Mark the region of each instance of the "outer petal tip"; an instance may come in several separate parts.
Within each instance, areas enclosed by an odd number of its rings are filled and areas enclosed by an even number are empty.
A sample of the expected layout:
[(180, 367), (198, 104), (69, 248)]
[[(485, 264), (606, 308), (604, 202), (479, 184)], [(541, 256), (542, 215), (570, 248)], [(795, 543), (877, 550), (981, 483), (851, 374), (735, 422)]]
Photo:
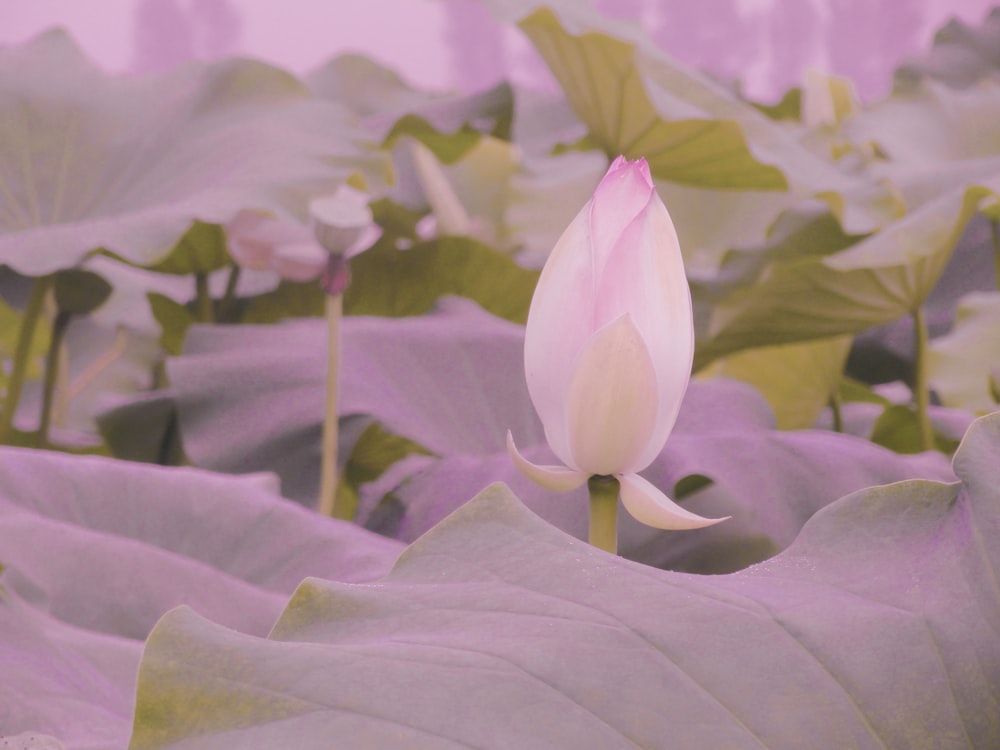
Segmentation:
[(710, 519), (699, 516), (686, 510), (671, 500), (650, 482), (637, 474), (619, 474), (622, 501), (629, 513), (643, 524), (657, 528), (672, 530), (687, 530), (707, 527), (728, 519), (729, 517)]
[(554, 492), (566, 492), (582, 486), (589, 478), (589, 474), (561, 466), (541, 465), (533, 464), (522, 456), (516, 448), (511, 432), (507, 431), (507, 445), (508, 453), (516, 466), (524, 475), (540, 486)]

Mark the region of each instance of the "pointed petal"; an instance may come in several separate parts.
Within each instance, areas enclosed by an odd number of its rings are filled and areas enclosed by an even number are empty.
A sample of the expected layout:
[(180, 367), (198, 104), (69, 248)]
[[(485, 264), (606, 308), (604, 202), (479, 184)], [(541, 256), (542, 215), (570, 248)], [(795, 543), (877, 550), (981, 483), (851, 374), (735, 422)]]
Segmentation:
[(628, 226), (640, 215), (646, 211), (651, 200), (655, 195), (655, 188), (650, 176), (648, 166), (644, 160), (632, 162), (619, 157), (613, 163), (595, 190), (590, 206), (589, 214), (593, 253), (594, 270), (598, 279), (604, 273), (619, 239)]
[(628, 312), (647, 347), (656, 372), (660, 398), (655, 422), (657, 427), (644, 454), (635, 467), (623, 471), (639, 471), (655, 459), (672, 429), (689, 380), (694, 348), (693, 318), (689, 291), (679, 244), (668, 212), (657, 196), (653, 195), (646, 208), (622, 233), (599, 279), (599, 294), (596, 300), (596, 320), (601, 325)]
[(643, 524), (657, 528), (673, 530), (685, 530), (701, 528), (713, 525), (729, 518), (708, 519), (689, 512), (671, 500), (650, 482), (636, 474), (619, 475), (622, 501), (629, 513)]
[(625, 314), (596, 332), (587, 343), (576, 363), (567, 401), (567, 426), (573, 465), (591, 474), (608, 475), (641, 470), (647, 466), (636, 462), (646, 451), (650, 437), (654, 433), (659, 401), (656, 372), (645, 344), (629, 315)]
[(594, 301), (593, 297), (594, 281), (589, 242), (589, 202), (567, 228), (557, 243), (543, 269), (531, 302), (526, 328), (524, 349), (526, 381), (532, 402), (545, 428), (546, 438), (555, 455), (567, 465), (572, 461), (566, 429), (566, 399), (575, 363), (582, 349), (594, 331), (593, 321)]
[(588, 480), (589, 474), (560, 466), (536, 465), (524, 458), (518, 451), (514, 443), (512, 435), (508, 430), (507, 437), (507, 446), (509, 455), (519, 470), (526, 476), (537, 484), (548, 490), (556, 492), (566, 492), (581, 486)]

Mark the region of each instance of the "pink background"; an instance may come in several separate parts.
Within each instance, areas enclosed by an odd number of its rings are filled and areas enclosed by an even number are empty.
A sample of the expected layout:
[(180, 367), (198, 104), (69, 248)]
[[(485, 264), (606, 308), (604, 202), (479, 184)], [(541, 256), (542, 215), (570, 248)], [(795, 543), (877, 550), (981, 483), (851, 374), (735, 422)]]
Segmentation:
[[(413, 84), (471, 91), (508, 76), (519, 83), (543, 88), (551, 85), (546, 73), (518, 32), (496, 26), (478, 0), (0, 0), (0, 43), (20, 42), (55, 24), (68, 28), (91, 55), (110, 71), (162, 71), (187, 58), (210, 58), (237, 53), (265, 59), (299, 73), (307, 72), (340, 51), (361, 51), (403, 72)], [(953, 15), (977, 24), (995, 0), (598, 0), (597, 6), (608, 15), (641, 19), (652, 36), (675, 58), (727, 78), (740, 77), (749, 96), (772, 101), (788, 87), (797, 84), (807, 66), (850, 76), (867, 101), (887, 93), (892, 70), (900, 61), (926, 50), (935, 29)]]

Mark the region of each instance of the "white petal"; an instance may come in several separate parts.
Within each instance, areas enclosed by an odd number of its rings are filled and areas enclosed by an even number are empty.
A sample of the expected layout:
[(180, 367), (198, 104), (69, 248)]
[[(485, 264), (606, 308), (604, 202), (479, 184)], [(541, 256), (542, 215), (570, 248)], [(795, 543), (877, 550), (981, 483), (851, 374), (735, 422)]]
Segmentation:
[(628, 312), (647, 347), (656, 373), (660, 398), (654, 435), (648, 443), (648, 449), (633, 471), (641, 470), (658, 455), (673, 426), (689, 380), (694, 347), (693, 322), (689, 290), (680, 249), (670, 217), (661, 200), (654, 194), (643, 212), (623, 231), (598, 279), (600, 293), (595, 301), (598, 322), (604, 324)]
[(283, 278), (298, 282), (305, 282), (314, 279), (320, 275), (326, 267), (329, 257), (328, 253), (314, 241), (310, 241), (277, 246), (271, 260), (271, 267)]
[(363, 235), (372, 226), (373, 216), (368, 204), (369, 198), (367, 194), (348, 185), (341, 185), (334, 194), (313, 199), (309, 205), (310, 217), (316, 239), (327, 251), (336, 254), (343, 254), (358, 245)]
[(589, 474), (560, 466), (542, 465), (533, 464), (522, 456), (518, 451), (514, 443), (512, 435), (508, 430), (507, 437), (507, 447), (509, 455), (519, 470), (526, 476), (537, 484), (548, 490), (556, 492), (566, 492), (582, 486), (589, 479)]
[(637, 474), (625, 474), (619, 476), (622, 502), (630, 514), (637, 520), (646, 525), (656, 528), (674, 530), (687, 530), (707, 527), (728, 519), (729, 517), (708, 519), (689, 512), (671, 500), (650, 482)]
[(228, 241), (228, 247), (229, 253), (235, 263), (243, 268), (254, 270), (269, 270), (273, 252), (273, 246), (232, 237)]
[(589, 235), (588, 204), (567, 228), (557, 243), (543, 269), (533, 296), (526, 326), (524, 350), (526, 380), (532, 402), (543, 424), (548, 443), (558, 458), (565, 463), (572, 463), (566, 426), (566, 401), (575, 363), (583, 347), (594, 332), (594, 280)]
[(641, 470), (649, 463), (637, 465), (638, 458), (645, 454), (651, 436), (654, 432), (659, 399), (656, 374), (647, 348), (629, 315), (625, 314), (595, 333), (587, 343), (576, 363), (568, 394), (567, 409), (567, 425), (573, 465), (590, 474), (608, 475)]

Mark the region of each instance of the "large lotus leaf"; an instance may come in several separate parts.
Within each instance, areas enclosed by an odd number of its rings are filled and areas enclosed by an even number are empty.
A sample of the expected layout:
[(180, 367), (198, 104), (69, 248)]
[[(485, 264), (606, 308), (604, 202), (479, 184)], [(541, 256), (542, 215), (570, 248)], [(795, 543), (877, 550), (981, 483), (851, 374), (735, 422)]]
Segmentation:
[(851, 345), (851, 336), (839, 336), (825, 339), (744, 350), (715, 363), (710, 369), (713, 374), (737, 379), (751, 384), (765, 396), (774, 411), (777, 425), (781, 429), (800, 429), (810, 427), (837, 392)]
[(998, 409), (997, 386), (1000, 376), (1000, 292), (981, 292), (972, 294), (963, 299), (959, 307), (953, 330), (946, 335), (936, 339), (931, 343), (928, 360), (929, 376), (932, 387), (945, 404), (981, 412), (988, 412)]
[[(972, 292), (990, 291), (996, 289), (990, 222), (982, 215), (976, 215), (969, 222), (944, 271), (922, 308), (931, 340), (948, 332), (952, 328), (961, 299)], [(848, 363), (848, 372), (853, 376), (868, 383), (884, 383), (899, 380), (912, 381), (915, 341), (913, 321), (909, 316), (875, 328), (857, 335)]]
[(591, 197), (601, 178), (608, 169), (608, 161), (606, 155), (596, 152), (568, 151), (557, 156), (536, 155), (525, 158), (522, 170), (511, 178), (505, 215), (506, 227), (513, 241), (520, 246), (518, 263), (533, 268), (541, 268), (563, 232)]
[(637, 58), (636, 45), (593, 30), (579, 35), (568, 32), (557, 15), (545, 7), (521, 20), (520, 24), (556, 76), (578, 116), (588, 127), (590, 138), (609, 156), (646, 157), (652, 173), (658, 178), (681, 183), (720, 188), (785, 190), (788, 184), (781, 170), (754, 159), (738, 123), (712, 117), (691, 107), (683, 118), (668, 119), (658, 112), (649, 94)]
[(165, 256), (195, 219), (222, 224), (243, 208), (304, 212), (305, 193), (331, 187), (349, 172), (367, 163), (351, 143), (355, 138), (340, 107), (311, 99), (306, 88), (289, 74), (250, 59), (188, 64), (165, 76), (145, 78), (111, 77), (98, 70), (63, 32), (54, 31), (0, 52), (0, 171), (5, 197), (0, 215), (0, 260), (24, 274), (39, 275), (77, 264), (87, 253), (103, 247), (135, 264), (150, 264)]
[(888, 157), (895, 161), (926, 166), (945, 161), (974, 159), (1000, 155), (1000, 136), (990, 125), (1000, 114), (1000, 82), (988, 77), (965, 89), (957, 90), (931, 80), (924, 80), (912, 89), (897, 93), (861, 113), (846, 127), (853, 141), (874, 141)]
[(506, 487), (494, 485), (409, 548), (389, 575), (374, 585), (349, 586), (315, 579), (303, 582), (267, 640), (234, 632), (183, 607), (165, 616), (148, 639), (141, 663), (132, 750), (199, 748), (345, 747), (444, 747), (767, 748), (989, 747), (1000, 734), (1000, 652), (995, 648), (1000, 606), (996, 583), (1000, 554), (988, 541), (1000, 533), (1000, 475), (995, 457), (1000, 447), (1000, 420), (994, 416), (972, 428), (954, 462), (962, 483), (907, 482), (862, 491), (839, 500), (809, 522), (789, 549), (768, 563), (731, 575), (706, 577), (652, 570), (603, 553), (562, 534), (526, 510)]
[[(0, 595), (0, 662), (3, 666), (4, 679), (0, 686), (0, 748), (13, 750), (68, 747), (83, 750), (116, 750), (127, 744), (134, 701), (135, 677), (142, 650), (142, 639), (106, 634), (68, 624), (23, 600), (18, 594), (8, 591)], [(66, 743), (58, 745), (27, 745), (27, 738), (43, 734), (56, 735)], [(96, 597), (101, 590), (98, 584), (89, 594)]]
[(798, 198), (792, 193), (714, 190), (661, 182), (658, 186), (658, 191), (671, 215), (685, 259), (685, 265), (689, 270), (708, 269), (713, 273), (717, 270), (726, 252), (732, 248), (750, 247), (765, 242), (781, 212), (791, 207)]
[[(418, 137), (441, 158), (452, 161), (478, 140), (478, 133), (492, 133), (501, 137), (508, 137), (512, 116), (512, 92), (509, 85), (505, 83), (472, 95), (457, 95), (436, 93), (413, 88), (394, 71), (364, 56), (353, 54), (345, 54), (332, 59), (308, 75), (304, 80), (316, 96), (333, 101), (348, 108), (363, 128), (367, 137), (378, 143), (394, 140), (402, 135)], [(446, 135), (464, 131), (464, 147), (452, 148), (460, 142), (453, 139), (449, 145)]]
[[(948, 191), (871, 236), (839, 252), (823, 254), (781, 252), (759, 272), (756, 283), (743, 283), (711, 310), (696, 353), (696, 368), (719, 356), (749, 347), (790, 343), (856, 332), (892, 321), (917, 309), (928, 297), (942, 273), (967, 224), (981, 202), (1000, 187), (1000, 180), (995, 176), (978, 186)], [(764, 259), (759, 256), (749, 259), (759, 269)], [(722, 278), (724, 284), (727, 271), (723, 268)]]
[(317, 517), (274, 494), (274, 476), (230, 477), (192, 469), (165, 469), (97, 458), (6, 448), (0, 450), (0, 555), (4, 564), (0, 602), (0, 656), (4, 677), (0, 682), (0, 736), (36, 731), (56, 735), (70, 748), (117, 749), (126, 743), (141, 643), (160, 615), (183, 602), (242, 632), (264, 635), (272, 625), (285, 599), (305, 576), (315, 575), (348, 581), (366, 581), (384, 575), (399, 552), (399, 545), (347, 524)]
[[(341, 415), (372, 415), (392, 431), (410, 438), (437, 453), (489, 453), (503, 450), (505, 430), (510, 428), (533, 439), (541, 439), (541, 428), (528, 399), (522, 367), (523, 329), (457, 301), (431, 316), (398, 319), (349, 316), (342, 321), (340, 392)], [(267, 469), (279, 472), (284, 494), (311, 504), (317, 493), (321, 423), (325, 401), (326, 333), (324, 320), (296, 320), (274, 326), (194, 327), (189, 334), (185, 356), (168, 360), (168, 372), (177, 403), (185, 452), (196, 465), (223, 471), (243, 472)], [(362, 420), (343, 437), (347, 450), (366, 423)]]
[(935, 34), (933, 47), (924, 55), (908, 61), (896, 70), (894, 88), (904, 90), (913, 86), (925, 77), (930, 77), (959, 88), (969, 85), (982, 78), (995, 73), (1000, 66), (1000, 10), (994, 9), (986, 17), (979, 27), (968, 25), (954, 17)]
[(419, 315), (430, 311), (442, 295), (457, 295), (474, 300), (490, 312), (516, 322), (524, 322), (539, 273), (518, 265), (507, 255), (469, 237), (445, 237), (402, 249), (384, 235), (381, 242), (351, 261), (352, 281), (344, 296), (345, 314), (399, 316)]

